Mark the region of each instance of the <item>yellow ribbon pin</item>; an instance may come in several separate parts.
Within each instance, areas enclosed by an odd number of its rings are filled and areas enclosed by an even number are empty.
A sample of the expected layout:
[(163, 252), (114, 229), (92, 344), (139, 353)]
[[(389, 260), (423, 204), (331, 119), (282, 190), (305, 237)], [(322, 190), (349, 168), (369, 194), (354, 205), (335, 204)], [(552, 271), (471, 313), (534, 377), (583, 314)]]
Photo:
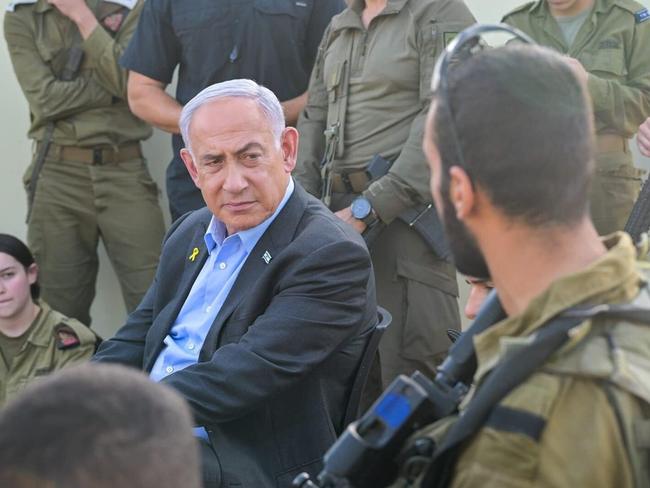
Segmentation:
[(199, 253), (199, 249), (196, 247), (195, 247), (192, 252), (190, 256), (189, 255), (189, 260), (193, 261), (191, 262), (195, 261), (196, 258)]

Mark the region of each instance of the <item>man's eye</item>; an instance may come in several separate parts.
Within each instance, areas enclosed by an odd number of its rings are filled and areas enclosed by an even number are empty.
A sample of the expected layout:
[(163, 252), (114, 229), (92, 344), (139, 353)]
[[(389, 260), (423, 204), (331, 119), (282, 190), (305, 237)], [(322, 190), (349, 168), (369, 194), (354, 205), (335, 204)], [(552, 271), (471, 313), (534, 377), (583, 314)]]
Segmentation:
[(257, 153), (247, 153), (244, 155), (244, 159), (248, 161), (255, 161), (261, 158), (261, 154)]
[(13, 272), (7, 272), (0, 275), (0, 278), (4, 279), (8, 279), (14, 276), (16, 274)]

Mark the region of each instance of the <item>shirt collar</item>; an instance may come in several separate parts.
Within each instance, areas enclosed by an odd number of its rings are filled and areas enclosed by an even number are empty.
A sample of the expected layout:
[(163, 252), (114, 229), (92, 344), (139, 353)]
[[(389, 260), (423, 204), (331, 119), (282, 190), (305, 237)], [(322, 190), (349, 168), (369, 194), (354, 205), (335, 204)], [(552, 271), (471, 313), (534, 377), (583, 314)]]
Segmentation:
[[(522, 313), (505, 319), (475, 337), (474, 342), (478, 364), (475, 380), (478, 381), (497, 364), (508, 351), (530, 340), (530, 336), (560, 312), (579, 304), (614, 303), (623, 303), (631, 301), (638, 293), (643, 278), (637, 268), (637, 253), (630, 237), (620, 231), (603, 239), (608, 249), (607, 253), (583, 270), (555, 281), (543, 293), (536, 297)], [(575, 336), (575, 340), (579, 340), (587, 330)]]
[[(365, 6), (364, 0), (352, 0), (350, 7), (346, 9), (332, 20), (332, 31), (335, 32), (344, 29), (365, 29), (361, 20), (361, 15)], [(388, 0), (386, 6), (378, 15), (378, 17), (388, 15), (396, 14), (400, 12), (408, 2), (408, 0)]]
[(227, 238), (236, 238), (240, 240), (247, 253), (251, 252), (254, 246), (284, 207), (292, 194), (295, 187), (292, 177), (289, 177), (288, 183), (283, 198), (272, 215), (256, 226), (236, 233), (231, 236), (227, 236), (227, 232), (225, 224), (213, 215), (211, 219), (204, 237), (205, 244), (209, 254), (216, 248), (220, 247)]

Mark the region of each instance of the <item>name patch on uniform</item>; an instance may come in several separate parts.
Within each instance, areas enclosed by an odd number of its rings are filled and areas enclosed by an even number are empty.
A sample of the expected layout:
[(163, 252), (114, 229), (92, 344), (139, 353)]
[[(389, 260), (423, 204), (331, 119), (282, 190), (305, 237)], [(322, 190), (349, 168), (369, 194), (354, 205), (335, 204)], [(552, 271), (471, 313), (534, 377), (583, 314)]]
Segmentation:
[(17, 5), (28, 4), (33, 4), (37, 2), (37, 0), (14, 0), (10, 2), (6, 8), (6, 11), (10, 12), (14, 12)]
[(637, 24), (642, 23), (650, 19), (650, 13), (647, 8), (645, 8), (640, 11), (634, 14), (635, 15), (635, 19)]
[(620, 45), (619, 41), (615, 39), (607, 39), (605, 40), (600, 42), (598, 47), (600, 48), (598, 49), (619, 49)]

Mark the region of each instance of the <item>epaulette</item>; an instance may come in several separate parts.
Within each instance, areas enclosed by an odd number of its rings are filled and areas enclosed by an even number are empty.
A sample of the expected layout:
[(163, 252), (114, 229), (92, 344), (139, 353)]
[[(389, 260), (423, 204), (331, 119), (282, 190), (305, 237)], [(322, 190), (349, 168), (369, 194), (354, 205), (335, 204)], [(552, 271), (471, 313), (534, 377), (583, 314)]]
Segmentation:
[(37, 0), (13, 0), (7, 5), (6, 10), (8, 12), (14, 12), (16, 7), (16, 6), (26, 4), (33, 4), (37, 3)]
[(529, 2), (524, 4), (517, 7), (506, 14), (502, 17), (502, 20), (504, 20), (512, 15), (523, 12), (528, 11), (530, 11), (537, 5), (538, 1), (531, 1)]
[(631, 13), (635, 18), (637, 24), (650, 20), (650, 13), (646, 7), (640, 3), (634, 0), (614, 0), (613, 4)]

